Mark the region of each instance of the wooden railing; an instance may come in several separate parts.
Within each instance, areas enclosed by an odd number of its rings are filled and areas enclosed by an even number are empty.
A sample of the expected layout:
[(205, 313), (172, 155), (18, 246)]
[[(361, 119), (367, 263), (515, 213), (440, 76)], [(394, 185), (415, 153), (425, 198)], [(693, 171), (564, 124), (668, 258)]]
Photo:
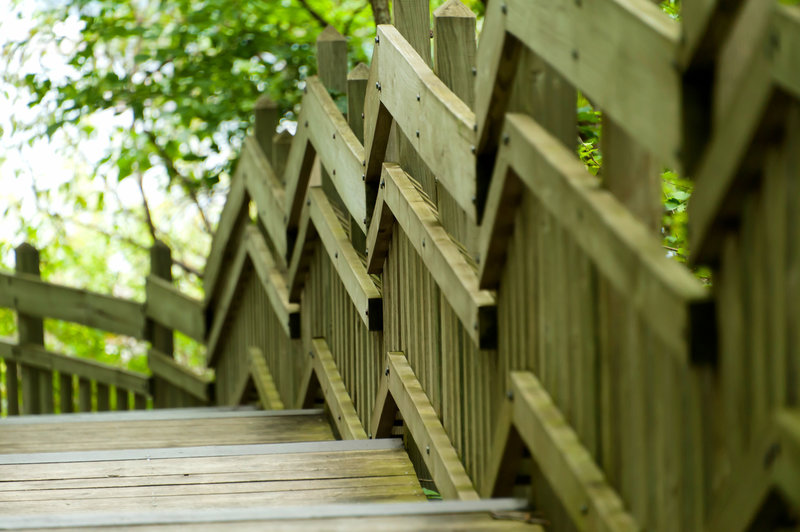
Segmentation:
[[(265, 98), (256, 105), (256, 136), (245, 142), (209, 258), (205, 282), (209, 324), (209, 362), (216, 370), (218, 403), (233, 404), (258, 398), (264, 406), (301, 407), (324, 401), (340, 434), (348, 438), (383, 437), (402, 432), (417, 470), (446, 497), (467, 499), (525, 490), (556, 530), (743, 530), (792, 518), (800, 507), (797, 414), (800, 343), (797, 324), (800, 283), (798, 193), (800, 9), (762, 2), (705, 3), (685, 0), (683, 25), (669, 18), (650, 1), (591, 0), (558, 4), (526, 0), (489, 1), (478, 49), (474, 14), (453, 0), (434, 13), (432, 59), (427, 1), (394, 1), (395, 26), (378, 26), (371, 67), (359, 65), (348, 75), (341, 60), (347, 41), (328, 32), (317, 44), (321, 78), (309, 78), (289, 153), (286, 132), (271, 139), (280, 111)], [(660, 173), (664, 165), (698, 176), (690, 223), (694, 257), (713, 268), (713, 290), (706, 287), (683, 265), (667, 257), (661, 242)], [(575, 155), (577, 90), (603, 111), (602, 176), (593, 177)], [(328, 90), (347, 88), (348, 113), (342, 116)]]
[[(80, 412), (135, 409), (189, 406), (209, 404), (212, 398), (211, 382), (175, 362), (172, 357), (172, 331), (177, 330), (200, 342), (205, 340), (205, 317), (201, 303), (180, 293), (156, 271), (161, 265), (171, 265), (168, 248), (159, 243), (153, 249), (153, 272), (147, 279), (145, 304), (46, 282), (39, 278), (39, 253), (34, 247), (24, 244), (16, 249), (17, 274), (0, 274), (0, 306), (14, 309), (18, 314), (19, 342), (0, 341), (0, 376), (6, 391), (6, 400), (0, 411), (4, 415)], [(55, 353), (45, 349), (44, 318), (66, 321), (153, 343), (148, 355), (150, 376), (86, 359)]]

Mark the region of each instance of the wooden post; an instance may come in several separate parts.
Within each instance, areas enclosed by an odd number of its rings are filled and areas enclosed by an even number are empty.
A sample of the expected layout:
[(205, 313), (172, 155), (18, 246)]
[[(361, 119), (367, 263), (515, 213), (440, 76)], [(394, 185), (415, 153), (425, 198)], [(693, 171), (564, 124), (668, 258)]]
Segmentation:
[(398, 30), (419, 54), (427, 64), (431, 67), (430, 18), (430, 9), (429, 0), (394, 0), (394, 23)]
[[(24, 414), (53, 413), (53, 376), (51, 371), (38, 370), (22, 365), (23, 409)], [(19, 345), (27, 345), (44, 346), (43, 319), (29, 316), (20, 312), (18, 316), (19, 320)], [(39, 260), (39, 253), (31, 244), (23, 243), (15, 249), (17, 272), (40, 277)]]
[(266, 157), (270, 160), (272, 153), (272, 141), (280, 117), (280, 113), (277, 104), (271, 100), (268, 96), (264, 95), (259, 98), (254, 106), (255, 122), (255, 136)]
[(281, 183), (285, 186), (285, 178), (284, 173), (293, 137), (288, 131), (285, 130), (274, 135), (272, 141), (272, 156), (271, 161), (273, 168), (275, 174)]
[[(171, 267), (172, 263), (171, 252), (168, 246), (157, 239), (150, 251), (151, 259), (151, 275), (155, 276), (168, 281), (172, 281)], [(173, 331), (157, 323), (150, 321), (148, 327), (151, 332), (151, 341), (153, 348), (170, 357), (174, 357), (174, 336)], [(164, 408), (177, 405), (170, 404), (170, 395), (171, 386), (165, 381), (155, 376), (153, 394), (155, 408)]]
[[(363, 145), (364, 139), (364, 107), (365, 97), (369, 75), (369, 70), (366, 64), (360, 63), (347, 75), (347, 90), (348, 108), (347, 117), (349, 126), (359, 140)], [(350, 220), (350, 228), (351, 240), (355, 248), (360, 252), (365, 252), (366, 244), (366, 235), (362, 231), (358, 222), (351, 215)]]
[(608, 115), (603, 115), (602, 138), (603, 165), (601, 171), (604, 186), (656, 235), (660, 231), (663, 208), (661, 200), (661, 185), (660, 170), (650, 153), (626, 132)]
[(333, 26), (327, 26), (319, 36), (317, 40), (317, 51), (318, 73), (320, 79), (329, 91), (334, 91), (340, 93), (345, 93), (347, 89), (347, 41)]
[[(434, 35), (435, 69), (438, 76), (455, 94), (471, 107), (474, 105), (474, 96), (475, 76), (473, 70), (476, 66), (477, 47), (476, 38), (476, 15), (458, 0), (449, 0), (434, 12)], [(477, 226), (459, 206), (446, 189), (437, 183), (437, 193), (439, 213), (443, 226), (474, 256), (477, 251)]]

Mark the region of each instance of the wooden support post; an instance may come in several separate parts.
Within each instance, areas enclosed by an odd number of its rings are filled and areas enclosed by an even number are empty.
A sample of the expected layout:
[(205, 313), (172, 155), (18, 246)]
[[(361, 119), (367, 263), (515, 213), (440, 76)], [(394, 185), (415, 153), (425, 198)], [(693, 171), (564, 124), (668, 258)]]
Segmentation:
[[(434, 36), (435, 70), (439, 78), (460, 98), (469, 106), (473, 108), (475, 97), (475, 74), (477, 50), (476, 33), (476, 15), (459, 0), (449, 0), (434, 12)], [(477, 226), (451, 196), (445, 187), (437, 182), (437, 193), (439, 213), (443, 226), (474, 256), (477, 250)]]
[[(23, 414), (53, 413), (53, 377), (52, 372), (44, 370), (38, 370), (22, 365)], [(44, 346), (44, 339), (43, 320), (19, 313), (19, 344), (24, 345), (31, 345)], [(16, 271), (38, 277), (40, 276), (39, 263), (39, 253), (31, 244), (23, 243), (15, 249), (16, 261)]]
[[(168, 246), (160, 241), (156, 241), (150, 251), (151, 259), (151, 275), (168, 281), (172, 282), (171, 264), (172, 266), (171, 252)], [(150, 338), (153, 348), (170, 357), (174, 357), (174, 336), (173, 331), (148, 319), (148, 328), (151, 333)], [(162, 408), (180, 406), (170, 403), (170, 399), (174, 394), (170, 385), (162, 379), (155, 377), (155, 384), (153, 392), (155, 408)]]
[(286, 186), (284, 173), (292, 142), (293, 136), (285, 130), (274, 135), (272, 141), (272, 153), (271, 162), (275, 175), (282, 185)]
[(79, 405), (78, 412), (88, 412), (92, 411), (92, 390), (91, 381), (83, 377), (79, 377)]
[(61, 372), (59, 376), (60, 381), (59, 398), (60, 404), (60, 413), (70, 413), (74, 411), (74, 402), (73, 379), (73, 375)]
[(430, 7), (429, 0), (394, 0), (394, 25), (428, 65), (431, 66), (430, 20)]
[(601, 171), (604, 186), (628, 208), (636, 218), (643, 222), (655, 234), (660, 231), (662, 214), (660, 169), (649, 152), (625, 131), (608, 115), (603, 115), (602, 138), (603, 165)]
[(328, 90), (344, 94), (347, 90), (347, 41), (333, 26), (327, 26), (317, 39), (317, 51), (318, 75), (325, 86)]
[(259, 98), (254, 106), (255, 122), (255, 137), (268, 160), (272, 154), (272, 141), (280, 117), (280, 113), (277, 104), (271, 100), (268, 96), (264, 95)]

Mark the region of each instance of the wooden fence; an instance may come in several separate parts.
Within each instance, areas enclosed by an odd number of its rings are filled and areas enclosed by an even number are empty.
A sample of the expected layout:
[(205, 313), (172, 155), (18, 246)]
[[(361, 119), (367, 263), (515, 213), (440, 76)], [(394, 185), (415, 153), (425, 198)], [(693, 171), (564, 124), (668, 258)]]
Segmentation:
[[(525, 490), (555, 530), (768, 530), (794, 522), (800, 503), (800, 417), (797, 411), (800, 332), (800, 218), (800, 8), (767, 1), (684, 2), (682, 24), (670, 19), (648, 0), (579, 0), (558, 5), (538, 0), (491, 0), (477, 47), (475, 16), (456, 0), (450, 0), (433, 14), (432, 32), (427, 0), (394, 0), (394, 26), (378, 27), (371, 65), (346, 69), (346, 40), (329, 28), (318, 40), (319, 77), (308, 78), (295, 135), (273, 135), (281, 111), (265, 98), (256, 105), (255, 136), (245, 141), (205, 273), (210, 365), (216, 369), (218, 403), (232, 405), (256, 396), (272, 407), (300, 407), (323, 399), (340, 434), (350, 438), (384, 437), (402, 431), (421, 478), (429, 478), (445, 498), (471, 499)], [(693, 260), (713, 268), (713, 291), (705, 287), (684, 265), (667, 258), (661, 243), (661, 171), (664, 165), (697, 178), (690, 223)], [(581, 91), (603, 112), (602, 175), (593, 177), (576, 157), (576, 92)], [(348, 112), (342, 116), (329, 90), (346, 91)]]
[[(159, 243), (151, 251), (153, 271), (147, 279), (145, 304), (44, 282), (39, 277), (39, 252), (26, 243), (16, 248), (17, 274), (0, 274), (0, 306), (17, 310), (19, 342), (0, 341), (0, 378), (6, 389), (6, 403), (0, 406), (0, 413), (7, 415), (79, 412), (191, 406), (210, 404), (213, 398), (212, 384), (173, 360), (173, 329), (201, 342), (205, 340), (205, 318), (202, 305), (177, 291), (171, 284), (169, 248)], [(68, 321), (149, 342), (153, 345), (147, 354), (151, 376), (88, 360), (45, 350), (44, 318)]]

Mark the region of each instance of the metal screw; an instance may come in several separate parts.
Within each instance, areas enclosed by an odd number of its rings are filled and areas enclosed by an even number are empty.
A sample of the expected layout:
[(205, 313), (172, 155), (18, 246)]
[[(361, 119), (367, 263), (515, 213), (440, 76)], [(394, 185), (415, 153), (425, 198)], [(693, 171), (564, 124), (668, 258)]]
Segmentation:
[(338, 259), (338, 252), (339, 251), (335, 252), (335, 258)]
[(335, 139), (336, 139), (336, 135), (337, 134), (333, 133), (332, 138)]
[(473, 131), (477, 133), (478, 131), (478, 125), (476, 122), (473, 127)]
[(304, 127), (308, 127), (309, 126), (309, 122), (307, 121), (306, 120), (304, 124), (306, 126)]
[(471, 71), (473, 76), (477, 76), (477, 69), (476, 67), (472, 67)]
[(378, 44), (380, 43), (380, 37), (376, 35), (375, 39), (375, 43)]
[(388, 376), (390, 372), (388, 365), (385, 369), (385, 375)]
[(477, 203), (477, 197), (475, 196), (474, 195), (471, 199), (472, 203), (475, 204)]
[(476, 153), (476, 148), (475, 146), (471, 146), (471, 153), (474, 154)]
[(311, 199), (308, 199), (306, 205), (309, 206), (310, 206), (311, 201), (309, 200)]
[(579, 54), (577, 49), (574, 49), (572, 52), (572, 56), (574, 60), (577, 60), (579, 58)]
[(364, 113), (362, 111), (361, 115), (361, 119), (364, 119), (365, 117)]
[(419, 130), (416, 130), (416, 137), (418, 138), (420, 137), (420, 133)]
[(366, 167), (366, 160), (363, 160), (362, 163), (362, 167)]
[(365, 254), (369, 255), (367, 254), (369, 254), (369, 248), (367, 247), (365, 247)]
[(364, 217), (363, 222), (366, 226), (367, 222), (367, 219), (365, 218)]
[(514, 394), (512, 390), (508, 390), (506, 393), (506, 396), (509, 401), (513, 401), (514, 397)]
[(336, 170), (334, 169), (332, 173), (335, 177), (336, 174)]
[(581, 514), (583, 515), (587, 515), (589, 510), (588, 507), (588, 505), (584, 503), (584, 504), (581, 505), (580, 510)]
[(362, 174), (362, 181), (365, 181), (365, 174)]
[(430, 446), (426, 446), (426, 454), (429, 455), (430, 455)]
[(504, 135), (503, 139), (503, 143), (504, 145), (508, 145), (510, 141), (510, 136), (508, 135)]
[(380, 82), (376, 82), (376, 87), (378, 91), (381, 91), (381, 86)]
[(418, 93), (416, 96), (416, 98), (418, 102), (421, 101), (421, 95)]
[(505, 4), (503, 4), (501, 8), (501, 10), (504, 15), (507, 14), (508, 10), (507, 5)]
[(380, 188), (383, 189), (385, 188), (385, 181), (382, 180), (380, 184)]
[(422, 241), (422, 247), (425, 247), (426, 246), (426, 242), (424, 238)]
[(338, 417), (337, 415), (337, 420), (340, 421), (341, 421), (341, 415), (339, 415)]

